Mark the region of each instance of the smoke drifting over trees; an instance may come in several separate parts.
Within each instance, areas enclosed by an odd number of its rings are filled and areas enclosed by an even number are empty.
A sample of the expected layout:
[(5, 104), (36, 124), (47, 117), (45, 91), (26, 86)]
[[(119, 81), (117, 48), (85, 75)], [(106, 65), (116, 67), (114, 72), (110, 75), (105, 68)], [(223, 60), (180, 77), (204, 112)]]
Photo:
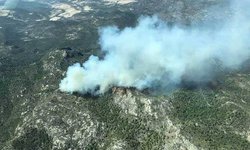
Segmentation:
[(213, 76), (214, 63), (211, 63), (212, 60), (217, 60), (221, 63), (223, 67), (234, 69), (240, 66), (240, 64), (249, 58), (250, 51), (249, 47), (250, 39), (249, 37), (250, 33), (250, 12), (247, 10), (250, 6), (250, 2), (246, 0), (236, 1), (231, 2), (233, 16), (216, 27), (209, 27), (209, 24), (204, 27), (194, 27), (184, 28), (177, 26), (169, 27), (166, 23), (155, 16), (151, 17), (143, 17), (139, 18), (137, 26), (133, 28), (129, 27), (121, 30), (113, 26), (109, 27), (105, 27), (100, 30), (100, 42), (101, 48), (106, 54), (102, 60), (95, 56), (90, 56), (88, 60), (81, 65), (75, 64), (69, 67), (67, 71), (66, 76), (60, 83), (60, 90), (68, 93), (76, 92), (85, 93), (89, 92), (93, 94), (101, 94), (105, 92), (113, 86), (134, 87), (140, 90), (158, 85), (161, 87), (180, 83), (184, 75), (189, 77), (194, 81), (202, 81)]

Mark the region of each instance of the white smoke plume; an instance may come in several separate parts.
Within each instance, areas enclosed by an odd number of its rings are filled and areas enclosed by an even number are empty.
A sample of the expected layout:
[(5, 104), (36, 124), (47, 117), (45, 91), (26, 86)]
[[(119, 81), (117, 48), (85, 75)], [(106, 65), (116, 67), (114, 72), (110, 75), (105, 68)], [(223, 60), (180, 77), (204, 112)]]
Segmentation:
[(134, 87), (140, 90), (154, 86), (156, 84), (177, 84), (181, 82), (183, 76), (187, 75), (194, 80), (206, 80), (210, 75), (213, 69), (211, 61), (215, 59), (220, 61), (224, 67), (232, 68), (237, 68), (241, 63), (249, 58), (250, 50), (250, 23), (249, 14), (247, 10), (250, 6), (248, 0), (238, 2), (234, 1), (233, 12), (233, 16), (218, 27), (214, 28), (208, 26), (204, 27), (198, 27), (182, 28), (177, 26), (169, 27), (162, 21), (156, 17), (142, 17), (138, 20), (138, 24), (135, 28), (130, 27), (120, 30), (116, 27), (105, 27), (100, 30), (100, 42), (101, 48), (106, 54), (104, 59), (100, 59), (96, 56), (90, 56), (88, 60), (81, 65), (78, 63), (69, 67), (67, 71), (66, 76), (61, 82), (59, 86), (61, 91), (70, 93), (74, 92), (98, 94), (102, 94), (108, 90), (113, 86)]
[(7, 10), (11, 9), (15, 9), (17, 6), (20, 0), (6, 0), (6, 2), (4, 4), (3, 9), (9, 9)]

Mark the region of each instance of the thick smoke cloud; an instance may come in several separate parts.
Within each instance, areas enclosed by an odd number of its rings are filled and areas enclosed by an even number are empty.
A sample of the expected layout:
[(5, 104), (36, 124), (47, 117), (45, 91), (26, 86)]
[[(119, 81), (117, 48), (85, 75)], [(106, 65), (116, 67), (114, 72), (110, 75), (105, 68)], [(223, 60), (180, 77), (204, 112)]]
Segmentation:
[(187, 76), (194, 81), (199, 81), (206, 80), (212, 76), (213, 69), (216, 63), (211, 63), (215, 60), (220, 63), (225, 67), (233, 69), (237, 68), (241, 63), (249, 58), (250, 50), (249, 51), (250, 41), (250, 23), (248, 10), (250, 2), (244, 0), (239, 2), (234, 1), (232, 10), (233, 16), (218, 27), (197, 27), (184, 28), (176, 26), (169, 27), (167, 24), (156, 17), (141, 17), (138, 21), (138, 25), (133, 28), (130, 27), (120, 30), (116, 27), (106, 27), (100, 30), (100, 42), (101, 48), (106, 54), (104, 59), (100, 59), (96, 56), (90, 56), (88, 60), (81, 65), (75, 64), (67, 69), (66, 77), (60, 82), (60, 90), (66, 92), (72, 93), (73, 92), (100, 94), (105, 92), (113, 86), (134, 87), (140, 90), (154, 86), (159, 84), (165, 87), (172, 84), (179, 84), (184, 76)]

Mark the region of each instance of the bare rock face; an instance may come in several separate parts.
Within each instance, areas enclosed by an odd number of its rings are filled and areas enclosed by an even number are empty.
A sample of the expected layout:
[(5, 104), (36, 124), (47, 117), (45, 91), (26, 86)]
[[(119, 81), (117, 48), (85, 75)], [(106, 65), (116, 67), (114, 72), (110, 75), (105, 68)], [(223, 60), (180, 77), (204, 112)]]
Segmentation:
[(22, 135), (23, 129), (28, 128), (45, 129), (46, 133), (52, 138), (52, 143), (54, 149), (60, 149), (72, 147), (77, 147), (81, 149), (85, 148), (86, 145), (91, 142), (92, 139), (97, 137), (97, 128), (102, 126), (99, 122), (91, 117), (89, 112), (86, 110), (77, 110), (77, 108), (73, 107), (75, 105), (66, 105), (62, 99), (62, 97), (53, 95), (53, 96), (46, 97), (46, 102), (44, 100), (43, 104), (36, 106), (33, 111), (31, 115), (29, 115), (24, 118), (24, 122), (16, 131), (17, 133)]
[[(163, 97), (158, 97), (158, 100), (155, 99), (155, 97), (149, 97), (139, 92), (132, 89), (122, 88), (113, 88), (112, 91), (114, 95), (114, 103), (120, 107), (123, 112), (122, 114), (126, 114), (135, 118), (145, 118), (145, 122), (142, 123), (150, 130), (158, 133), (161, 138), (163, 138), (162, 145), (156, 145), (151, 147), (154, 149), (190, 149), (194, 150), (199, 148), (194, 145), (180, 133), (180, 126), (173, 123), (169, 116), (171, 112), (171, 108), (172, 106), (168, 99)], [(138, 139), (141, 143), (145, 142), (143, 138), (147, 138), (145, 133), (139, 133), (139, 139)]]

